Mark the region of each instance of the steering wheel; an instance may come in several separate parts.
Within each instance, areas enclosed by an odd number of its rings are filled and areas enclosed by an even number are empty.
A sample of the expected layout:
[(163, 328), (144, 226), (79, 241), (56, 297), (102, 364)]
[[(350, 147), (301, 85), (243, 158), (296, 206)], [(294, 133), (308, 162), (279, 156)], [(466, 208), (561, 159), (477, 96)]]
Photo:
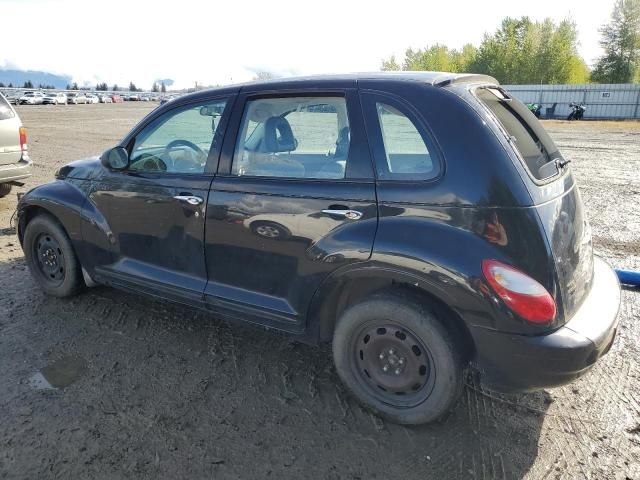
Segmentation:
[[(169, 153), (175, 148), (179, 146), (185, 146), (189, 148), (195, 152), (201, 158), (206, 158), (205, 152), (197, 145), (190, 141), (182, 139), (177, 139), (170, 142), (166, 146), (162, 157), (171, 161), (172, 170), (175, 170), (175, 163), (173, 159)], [(193, 168), (199, 168), (203, 165), (199, 162), (192, 156)]]
[(141, 155), (132, 163), (131, 168), (134, 170), (140, 170), (152, 172), (165, 171), (167, 170), (167, 165), (163, 160), (152, 154), (145, 153)]

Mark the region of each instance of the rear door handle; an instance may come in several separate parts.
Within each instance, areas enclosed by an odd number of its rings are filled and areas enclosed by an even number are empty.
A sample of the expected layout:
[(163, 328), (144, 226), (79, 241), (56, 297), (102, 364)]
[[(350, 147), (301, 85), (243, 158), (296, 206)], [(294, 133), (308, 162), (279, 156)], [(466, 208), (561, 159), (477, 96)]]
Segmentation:
[(359, 211), (347, 209), (323, 209), (322, 213), (333, 216), (337, 216), (346, 218), (350, 220), (357, 220), (361, 218), (363, 214)]
[(192, 205), (199, 205), (203, 203), (203, 198), (197, 196), (191, 195), (177, 195), (173, 197), (174, 199), (188, 203)]

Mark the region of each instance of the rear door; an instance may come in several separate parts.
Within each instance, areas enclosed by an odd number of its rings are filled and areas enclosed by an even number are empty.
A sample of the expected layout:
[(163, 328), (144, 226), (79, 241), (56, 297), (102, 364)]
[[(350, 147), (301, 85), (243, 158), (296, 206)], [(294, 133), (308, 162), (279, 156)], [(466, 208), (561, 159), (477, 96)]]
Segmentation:
[(20, 161), (22, 154), (19, 129), (21, 125), (20, 121), (16, 113), (6, 100), (0, 93), (0, 165), (5, 165), (14, 164)]
[(498, 87), (490, 86), (476, 89), (474, 94), (492, 114), (499, 129), (506, 136), (514, 154), (523, 180), (528, 187), (550, 247), (562, 298), (562, 309), (565, 322), (576, 312), (591, 287), (593, 272), (593, 257), (590, 226), (585, 216), (581, 198), (567, 162), (535, 116), (520, 102)]
[(365, 138), (358, 97), (354, 88), (330, 90), (294, 90), (276, 94), (246, 93), (241, 95), (230, 122), (219, 169), (209, 196), (205, 237), (207, 268), (210, 276), (205, 291), (207, 303), (220, 313), (294, 332), (303, 330), (308, 304), (320, 284), (332, 271), (370, 258), (377, 222), (376, 196), (371, 162)]

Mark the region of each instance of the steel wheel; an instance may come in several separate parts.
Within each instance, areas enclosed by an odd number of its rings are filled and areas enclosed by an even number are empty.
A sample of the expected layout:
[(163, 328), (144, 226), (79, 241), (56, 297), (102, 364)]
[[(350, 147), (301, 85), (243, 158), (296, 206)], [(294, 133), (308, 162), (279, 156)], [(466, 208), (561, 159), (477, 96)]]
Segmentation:
[(409, 408), (420, 404), (429, 396), (433, 388), (435, 377), (434, 364), (431, 353), (419, 337), (409, 330), (389, 322), (377, 323), (366, 325), (355, 337), (353, 348), (355, 358), (353, 365), (356, 376), (372, 395), (382, 402), (391, 406)]
[(38, 273), (52, 286), (56, 286), (60, 285), (64, 282), (66, 271), (65, 257), (59, 243), (54, 236), (48, 233), (40, 233), (37, 237), (33, 245), (34, 252), (34, 256), (37, 260)]

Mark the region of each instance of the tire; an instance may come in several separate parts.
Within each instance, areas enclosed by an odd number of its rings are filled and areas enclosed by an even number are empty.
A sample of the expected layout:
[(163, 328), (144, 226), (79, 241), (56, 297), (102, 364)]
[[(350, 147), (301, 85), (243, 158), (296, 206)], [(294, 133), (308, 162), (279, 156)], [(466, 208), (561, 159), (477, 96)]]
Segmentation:
[(395, 423), (413, 425), (436, 421), (448, 413), (461, 395), (463, 387), (463, 364), (457, 348), (451, 336), (431, 311), (410, 297), (386, 295), (373, 297), (348, 309), (339, 319), (334, 333), (333, 344), (334, 361), (338, 374), (347, 387), (366, 407), (378, 415)]
[(1, 183), (0, 186), (0, 198), (2, 198), (6, 196), (10, 193), (12, 189), (12, 185), (8, 183)]
[(23, 247), (28, 267), (34, 279), (46, 294), (58, 297), (68, 297), (77, 294), (84, 286), (81, 268), (66, 232), (54, 218), (46, 214), (40, 214), (31, 220), (26, 227)]

